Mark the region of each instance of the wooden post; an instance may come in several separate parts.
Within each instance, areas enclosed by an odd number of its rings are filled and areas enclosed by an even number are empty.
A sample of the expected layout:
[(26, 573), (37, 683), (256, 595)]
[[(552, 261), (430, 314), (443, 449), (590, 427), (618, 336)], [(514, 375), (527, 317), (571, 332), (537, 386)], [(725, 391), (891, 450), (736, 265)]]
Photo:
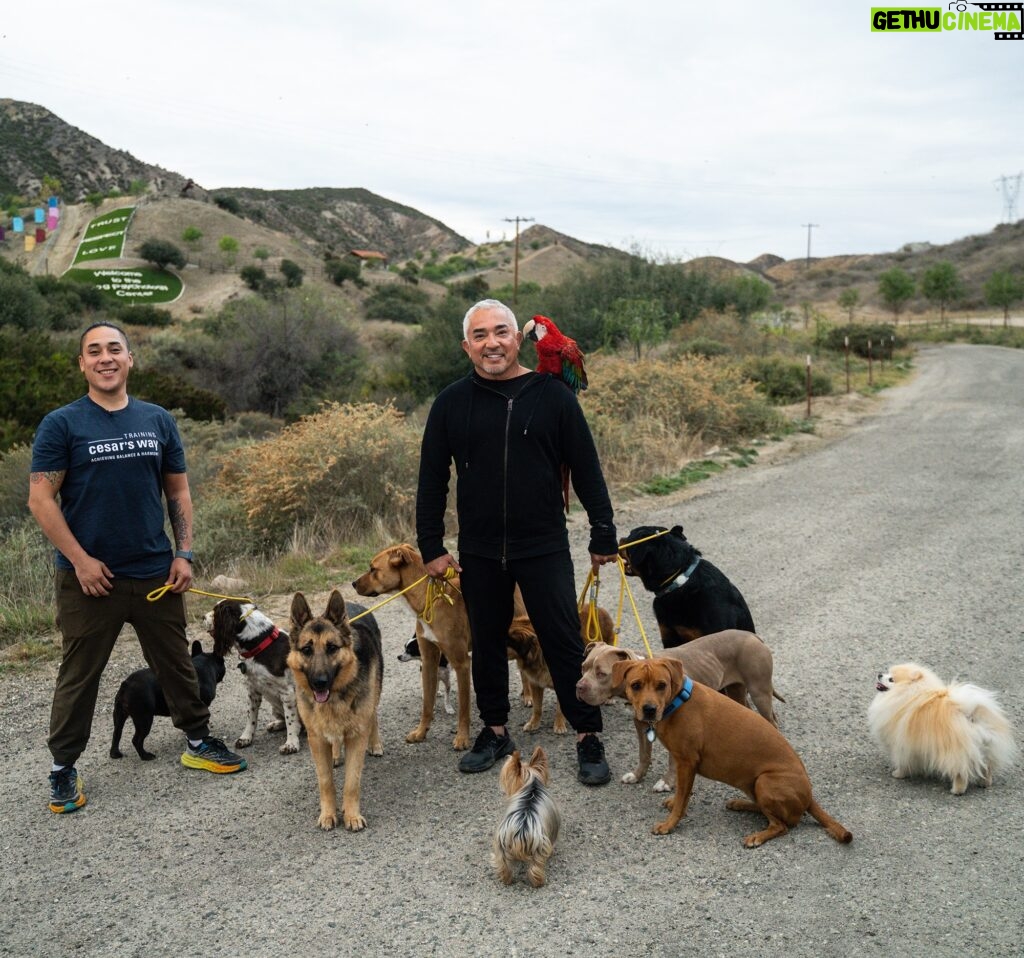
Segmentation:
[(873, 384), (872, 349), (872, 343), (869, 338), (867, 345), (868, 371), (869, 376), (868, 380), (869, 386)]
[(844, 335), (845, 375), (846, 373), (846, 392), (850, 393), (850, 373), (849, 350), (849, 337)]
[(810, 354), (807, 354), (806, 361), (806, 382), (807, 404), (807, 418), (811, 419), (812, 378), (811, 375), (811, 358)]

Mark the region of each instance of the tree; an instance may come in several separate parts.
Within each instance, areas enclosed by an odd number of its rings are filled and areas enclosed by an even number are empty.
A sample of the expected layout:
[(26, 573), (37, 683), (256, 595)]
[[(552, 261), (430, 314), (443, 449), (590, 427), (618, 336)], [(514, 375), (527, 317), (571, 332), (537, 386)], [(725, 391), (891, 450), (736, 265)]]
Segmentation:
[(218, 247), (222, 254), (227, 265), (233, 265), (236, 259), (239, 248), (239, 244), (237, 240), (230, 236), (224, 236), (219, 240)]
[(94, 191), (89, 193), (85, 197), (85, 201), (91, 205), (96, 209), (101, 205), (104, 199), (104, 194), (100, 192)]
[(625, 340), (632, 346), (635, 359), (640, 361), (644, 347), (649, 348), (664, 339), (667, 332), (667, 318), (662, 304), (658, 301), (636, 298), (621, 298), (614, 301), (604, 319), (605, 340), (611, 345)]
[(1004, 327), (1008, 327), (1008, 321), (1010, 308), (1024, 297), (1024, 279), (1006, 271), (997, 271), (992, 274), (986, 282), (984, 288), (986, 302), (990, 305), (999, 307), (1003, 309)]
[(263, 261), (267, 260), (270, 255), (269, 250), (265, 247), (260, 247), (255, 248), (252, 254), (254, 258)]
[(894, 317), (894, 324), (898, 325), (899, 316), (908, 300), (913, 297), (915, 290), (915, 280), (908, 274), (896, 266), (880, 274), (878, 284), (878, 291), (886, 305), (892, 310)]
[(946, 322), (945, 312), (948, 305), (961, 298), (963, 294), (963, 287), (953, 263), (944, 260), (926, 270), (922, 278), (922, 293), (931, 302), (938, 303), (940, 310), (940, 321), (944, 326)]
[(847, 311), (848, 315), (848, 322), (852, 324), (854, 317), (854, 313), (859, 303), (859, 294), (857, 290), (853, 288), (847, 288), (841, 292), (838, 298), (838, 303), (841, 308)]
[(254, 291), (259, 291), (263, 286), (267, 279), (267, 273), (261, 268), (254, 265), (247, 265), (240, 270), (240, 277), (247, 286)]
[(181, 239), (194, 250), (198, 249), (203, 233), (196, 226), (189, 226), (184, 229)]
[(302, 285), (304, 274), (304, 270), (296, 263), (289, 259), (283, 259), (280, 264), (280, 271), (284, 277), (285, 285), (289, 288), (296, 288)]
[(172, 265), (183, 269), (186, 264), (186, 258), (182, 251), (174, 244), (165, 240), (147, 240), (140, 246), (139, 255), (159, 269), (166, 269), (168, 265)]
[(753, 314), (767, 307), (772, 297), (772, 286), (754, 276), (738, 276), (723, 283), (718, 290), (715, 298), (717, 309), (723, 310), (730, 305), (734, 307), (741, 321), (747, 323)]

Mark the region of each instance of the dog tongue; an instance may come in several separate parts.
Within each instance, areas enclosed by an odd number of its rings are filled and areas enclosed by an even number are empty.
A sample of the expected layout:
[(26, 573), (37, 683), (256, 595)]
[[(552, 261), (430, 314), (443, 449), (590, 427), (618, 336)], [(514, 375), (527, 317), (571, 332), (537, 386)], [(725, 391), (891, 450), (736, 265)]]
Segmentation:
[(888, 687), (880, 682), (876, 683), (876, 687), (877, 691), (882, 692), (888, 691)]
[(317, 703), (323, 703), (327, 701), (330, 694), (330, 690), (317, 691), (314, 691), (314, 698)]

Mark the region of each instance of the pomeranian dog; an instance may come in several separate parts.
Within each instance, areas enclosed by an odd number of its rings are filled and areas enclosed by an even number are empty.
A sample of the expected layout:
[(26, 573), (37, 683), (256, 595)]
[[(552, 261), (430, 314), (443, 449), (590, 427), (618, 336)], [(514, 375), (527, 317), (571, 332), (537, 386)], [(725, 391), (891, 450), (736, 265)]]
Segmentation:
[(903, 663), (877, 676), (877, 694), (868, 709), (868, 723), (872, 735), (890, 754), (895, 779), (917, 774), (951, 780), (951, 794), (963, 794), (971, 782), (988, 787), (997, 771), (1013, 763), (1016, 750), (1010, 724), (992, 692), (968, 683), (944, 684), (931, 670), (915, 663)]
[(544, 886), (546, 878), (546, 864), (553, 852), (561, 821), (559, 809), (547, 789), (549, 774), (548, 759), (542, 747), (537, 745), (528, 763), (522, 761), (518, 748), (506, 760), (498, 779), (503, 792), (510, 800), (505, 817), (498, 827), (494, 836), (492, 860), (501, 881), (506, 885), (511, 884), (514, 878), (513, 866), (517, 862), (525, 863), (527, 879), (533, 887)]

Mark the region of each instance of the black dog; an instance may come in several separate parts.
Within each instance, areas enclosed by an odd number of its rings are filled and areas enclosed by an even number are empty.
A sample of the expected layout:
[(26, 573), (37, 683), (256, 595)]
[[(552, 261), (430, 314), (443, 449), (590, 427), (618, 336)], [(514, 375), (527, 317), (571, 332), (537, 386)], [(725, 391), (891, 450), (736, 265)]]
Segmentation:
[(752, 617), (742, 594), (719, 569), (703, 558), (684, 536), (682, 525), (668, 530), (660, 526), (643, 526), (632, 530), (619, 544), (629, 574), (639, 575), (646, 589), (656, 594), (653, 607), (665, 649), (675, 647), (699, 637), (730, 629), (756, 632)]
[[(123, 757), (119, 748), (121, 736), (126, 721), (130, 716), (136, 728), (131, 742), (143, 761), (155, 759), (155, 754), (145, 751), (144, 742), (152, 727), (154, 716), (170, 716), (164, 695), (151, 669), (145, 667), (130, 674), (122, 683), (115, 697), (113, 712), (114, 726), (110, 757), (116, 760)], [(221, 682), (225, 674), (225, 662), (223, 656), (213, 653), (204, 653), (201, 642), (195, 640), (192, 646), (191, 653), (199, 684), (200, 698), (208, 706), (215, 697), (217, 684)]]

